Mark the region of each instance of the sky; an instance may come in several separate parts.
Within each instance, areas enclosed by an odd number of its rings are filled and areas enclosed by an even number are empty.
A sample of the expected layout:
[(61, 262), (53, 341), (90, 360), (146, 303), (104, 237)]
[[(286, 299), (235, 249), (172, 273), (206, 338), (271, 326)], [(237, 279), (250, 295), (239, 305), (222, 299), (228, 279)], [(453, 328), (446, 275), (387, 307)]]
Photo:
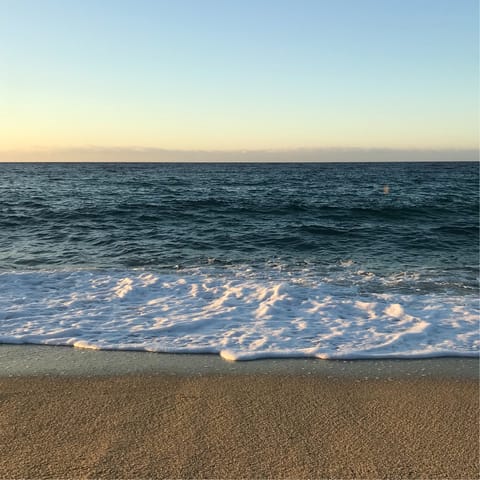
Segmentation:
[(478, 72), (478, 0), (21, 0), (0, 0), (0, 143), (1, 159), (16, 152), (123, 151), (127, 155), (147, 151), (286, 151), (385, 150), (476, 151), (478, 147)]

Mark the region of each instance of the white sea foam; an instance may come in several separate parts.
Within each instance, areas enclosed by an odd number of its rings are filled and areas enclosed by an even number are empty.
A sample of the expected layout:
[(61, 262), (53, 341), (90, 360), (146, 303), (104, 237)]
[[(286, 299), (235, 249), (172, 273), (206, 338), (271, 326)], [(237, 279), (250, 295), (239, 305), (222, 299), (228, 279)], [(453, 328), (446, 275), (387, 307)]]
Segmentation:
[(363, 293), (354, 285), (340, 285), (326, 279), (289, 275), (265, 278), (251, 274), (195, 272), (164, 273), (133, 270), (109, 272), (81, 270), (77, 271), (7, 272), (0, 274), (0, 343), (29, 343), (53, 345), (70, 345), (80, 348), (139, 350), (162, 352), (217, 353), (227, 360), (244, 360), (269, 357), (307, 357), (348, 359), (363, 358), (408, 358), (442, 356), (477, 356), (480, 350), (478, 301), (475, 295), (462, 295), (443, 293)]

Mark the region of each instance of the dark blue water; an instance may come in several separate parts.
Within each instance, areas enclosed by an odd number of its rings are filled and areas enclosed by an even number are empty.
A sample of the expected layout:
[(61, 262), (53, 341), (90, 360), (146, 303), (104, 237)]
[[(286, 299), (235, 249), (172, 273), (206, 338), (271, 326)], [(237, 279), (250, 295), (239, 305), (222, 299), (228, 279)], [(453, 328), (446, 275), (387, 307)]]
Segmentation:
[(206, 265), (249, 265), (259, 269), (271, 264), (293, 269), (309, 265), (313, 268), (326, 269), (350, 259), (365, 270), (374, 272), (431, 270), (458, 273), (471, 286), (476, 280), (479, 261), (478, 244), (479, 222), (479, 168), (475, 163), (374, 163), (370, 164), (0, 164), (0, 269), (38, 269), (59, 267), (118, 268), (126, 267), (179, 268)]

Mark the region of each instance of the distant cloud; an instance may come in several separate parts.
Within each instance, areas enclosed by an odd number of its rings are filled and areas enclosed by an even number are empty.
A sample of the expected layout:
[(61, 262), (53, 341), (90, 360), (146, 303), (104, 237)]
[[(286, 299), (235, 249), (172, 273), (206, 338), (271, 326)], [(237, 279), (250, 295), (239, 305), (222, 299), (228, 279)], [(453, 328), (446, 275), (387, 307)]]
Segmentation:
[(450, 149), (446, 150), (410, 149), (378, 149), (344, 148), (269, 150), (231, 150), (227, 151), (203, 150), (171, 150), (135, 147), (127, 148), (88, 147), (84, 148), (18, 151), (0, 151), (0, 162), (267, 162), (271, 163), (278, 162), (390, 162), (413, 161), (479, 161), (479, 150), (471, 149)]

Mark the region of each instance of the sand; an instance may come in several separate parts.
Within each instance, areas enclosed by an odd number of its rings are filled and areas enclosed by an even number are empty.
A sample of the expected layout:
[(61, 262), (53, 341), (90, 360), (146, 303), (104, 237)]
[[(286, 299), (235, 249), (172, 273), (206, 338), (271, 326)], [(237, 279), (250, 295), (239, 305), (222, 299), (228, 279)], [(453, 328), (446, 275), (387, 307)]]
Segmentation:
[(0, 477), (5, 478), (75, 477), (106, 478), (431, 478), (475, 479), (479, 477), (479, 408), (478, 383), (475, 379), (401, 378), (391, 379), (329, 378), (325, 376), (273, 375), (139, 375), (100, 377), (30, 377), (0, 378)]

